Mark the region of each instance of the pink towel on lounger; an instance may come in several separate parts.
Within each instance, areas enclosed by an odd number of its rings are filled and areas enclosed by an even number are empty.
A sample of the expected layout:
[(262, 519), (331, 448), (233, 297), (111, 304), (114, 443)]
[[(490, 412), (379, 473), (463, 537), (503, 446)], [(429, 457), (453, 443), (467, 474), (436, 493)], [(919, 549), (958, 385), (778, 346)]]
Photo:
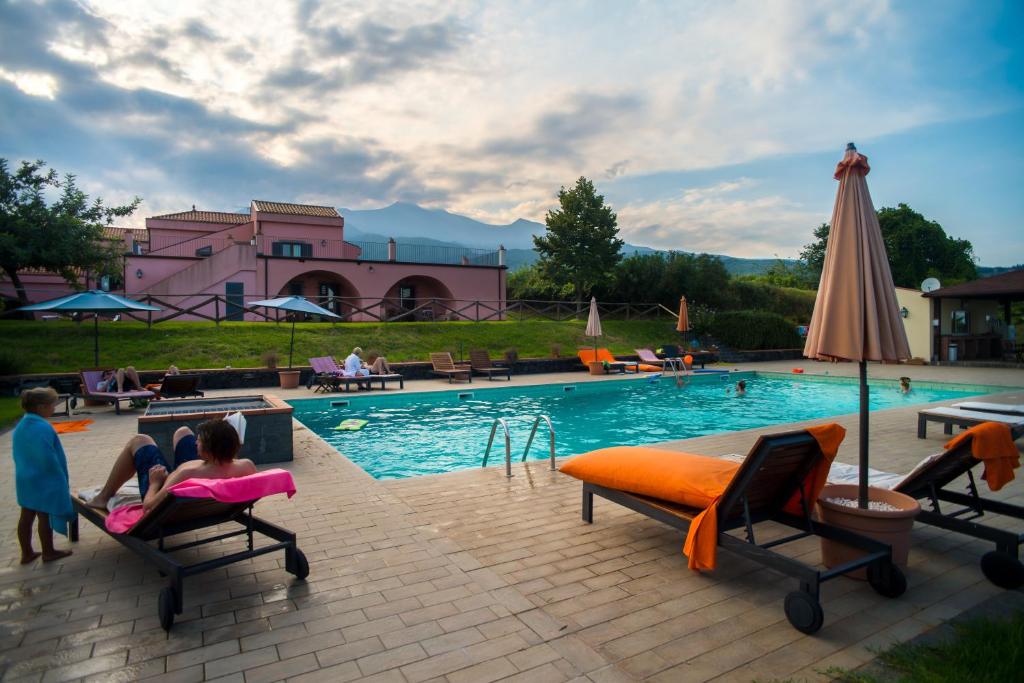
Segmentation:
[[(229, 479), (188, 479), (173, 486), (167, 490), (176, 496), (184, 498), (212, 498), (220, 502), (235, 503), (254, 501), (264, 497), (284, 492), (290, 498), (297, 492), (291, 473), (276, 468), (244, 477)], [(105, 525), (110, 533), (124, 533), (131, 529), (144, 515), (144, 508), (140, 503), (114, 509), (106, 518)]]

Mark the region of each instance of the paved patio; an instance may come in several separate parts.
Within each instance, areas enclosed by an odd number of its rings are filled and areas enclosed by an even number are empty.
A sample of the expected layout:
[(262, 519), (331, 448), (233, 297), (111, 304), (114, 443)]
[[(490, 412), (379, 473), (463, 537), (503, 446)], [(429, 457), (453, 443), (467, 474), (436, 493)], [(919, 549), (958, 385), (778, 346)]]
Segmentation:
[[(186, 581), (186, 609), (168, 636), (157, 625), (156, 597), (161, 577), (85, 521), (72, 558), (52, 564), (18, 565), (13, 494), (0, 507), (0, 525), (7, 540), (0, 549), (0, 666), (4, 680), (106, 680), (371, 681), (751, 680), (790, 676), (812, 680), (827, 666), (854, 667), (872, 658), (872, 648), (912, 637), (1000, 592), (982, 577), (977, 565), (984, 545), (921, 525), (915, 530), (907, 594), (896, 600), (882, 599), (863, 583), (841, 578), (824, 586), (825, 628), (810, 638), (787, 625), (781, 604), (793, 581), (723, 552), (718, 571), (704, 576), (687, 571), (679, 533), (599, 499), (593, 526), (580, 522), (578, 482), (548, 470), (543, 461), (516, 466), (512, 480), (499, 467), (395, 481), (376, 481), (296, 423), (293, 471), (300, 491), (291, 501), (280, 496), (260, 503), (257, 514), (296, 531), (312, 568), (307, 582), (294, 582), (275, 554)], [(97, 421), (88, 432), (63, 435), (74, 484), (100, 483), (115, 452), (135, 429), (135, 417), (100, 408), (87, 415)], [(915, 406), (872, 413), (872, 464), (883, 469), (907, 472), (922, 456), (940, 449), (945, 440), (936, 427), (925, 441), (915, 438)], [(1024, 387), (1024, 371), (872, 365), (871, 376)], [(780, 430), (779, 426), (667, 443), (663, 447), (712, 454), (747, 452), (756, 434)], [(856, 416), (836, 419), (850, 429), (838, 459), (854, 463), (857, 450)], [(851, 364), (802, 363), (809, 373), (854, 374)], [(580, 374), (516, 377), (516, 384), (591, 379)], [(815, 561), (819, 552), (814, 541), (793, 544), (791, 552)], [(447, 388), (443, 381), (409, 382), (406, 392)], [(763, 363), (740, 368), (788, 371), (793, 364)], [(1018, 480), (997, 496), (1024, 500)], [(13, 481), (11, 458), (0, 458), (0, 478)], [(1024, 402), (1024, 391), (993, 395), (992, 400)], [(275, 393), (287, 399), (310, 396), (303, 390)], [(9, 433), (0, 436), (0, 451), (10, 454)]]

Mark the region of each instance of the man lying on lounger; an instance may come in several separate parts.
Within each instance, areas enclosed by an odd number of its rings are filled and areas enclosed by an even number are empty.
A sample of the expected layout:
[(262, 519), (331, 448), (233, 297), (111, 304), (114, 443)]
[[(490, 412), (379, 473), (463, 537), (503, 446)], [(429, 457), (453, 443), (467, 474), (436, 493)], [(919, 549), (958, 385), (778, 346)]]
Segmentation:
[(177, 483), (192, 478), (215, 479), (228, 479), (246, 476), (256, 473), (254, 462), (247, 459), (235, 459), (241, 447), (238, 434), (232, 425), (220, 418), (199, 423), (196, 436), (188, 427), (180, 427), (173, 436), (174, 466), (170, 465), (151, 437), (140, 434), (131, 437), (117, 457), (106, 483), (97, 495), (87, 503), (91, 507), (106, 509), (109, 501), (132, 476), (137, 476), (144, 509), (148, 511), (157, 505), (166, 495), (166, 490)]
[(361, 359), (362, 349), (359, 347), (355, 347), (350, 355), (344, 360), (344, 371), (347, 376), (361, 376), (391, 374), (391, 369), (385, 357), (380, 355), (373, 359), (369, 365)]

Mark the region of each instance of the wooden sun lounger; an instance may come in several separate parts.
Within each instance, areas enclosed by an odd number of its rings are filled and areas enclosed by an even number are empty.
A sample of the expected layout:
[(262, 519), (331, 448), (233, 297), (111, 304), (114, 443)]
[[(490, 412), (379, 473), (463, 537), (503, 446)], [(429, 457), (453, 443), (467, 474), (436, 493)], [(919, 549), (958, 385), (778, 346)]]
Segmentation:
[(511, 379), (511, 368), (508, 366), (500, 366), (493, 363), (490, 358), (486, 350), (470, 350), (470, 366), (472, 371), (487, 376), (489, 381), (493, 381), (494, 377), (504, 375), (509, 382)]
[(964, 410), (970, 410), (988, 413), (997, 413), (1011, 415), (1024, 416), (1024, 404), (1009, 404), (985, 402), (963, 402), (954, 404), (952, 407)]
[(76, 407), (78, 398), (99, 402), (112, 403), (115, 409), (115, 414), (120, 414), (120, 405), (121, 401), (142, 400), (151, 400), (157, 396), (154, 392), (142, 389), (138, 390), (113, 392), (98, 391), (97, 386), (107, 368), (97, 368), (80, 371), (81, 392), (72, 395), (71, 402), (71, 409)]
[[(161, 627), (169, 631), (176, 615), (183, 612), (183, 581), (187, 577), (281, 550), (285, 552), (285, 570), (299, 579), (305, 579), (309, 572), (308, 560), (297, 546), (295, 533), (252, 515), (254, 501), (242, 503), (223, 503), (210, 498), (181, 498), (169, 493), (159, 505), (149, 511), (127, 533), (117, 534), (108, 531), (105, 524), (109, 512), (88, 506), (75, 491), (72, 501), (78, 513), (113, 538), (151, 564), (168, 580), (168, 585), (161, 589), (158, 598), (158, 611)], [(247, 542), (246, 549), (199, 561), (193, 564), (185, 564), (173, 555), (176, 551), (221, 541), (236, 536), (244, 536)], [(171, 546), (166, 544), (167, 537), (209, 528), (225, 523), (236, 523), (243, 528)], [(260, 547), (254, 546), (254, 533), (262, 534), (277, 543)], [(76, 521), (70, 532), (70, 540), (77, 541), (79, 533)]]
[(991, 413), (948, 407), (937, 407), (922, 410), (918, 412), (917, 438), (926, 438), (927, 422), (937, 422), (943, 424), (944, 434), (952, 435), (954, 425), (962, 427), (970, 427), (986, 422), (997, 422), (1008, 425), (1014, 434), (1014, 439), (1019, 438), (1024, 432), (1024, 416), (1005, 415), (997, 413)]
[(472, 368), (465, 365), (456, 365), (453, 360), (450, 353), (445, 352), (430, 353), (430, 358), (433, 368), (433, 374), (447, 377), (450, 384), (454, 378), (459, 379), (465, 379), (471, 383), (472, 381)]
[[(804, 512), (802, 517), (790, 515), (783, 509), (822, 456), (817, 442), (806, 430), (759, 437), (722, 496), (718, 509), (718, 546), (799, 580), (799, 590), (789, 593), (785, 600), (785, 614), (793, 626), (804, 633), (814, 633), (822, 626), (824, 616), (820, 603), (820, 584), (856, 569), (866, 567), (870, 584), (879, 594), (896, 598), (906, 590), (906, 578), (892, 560), (890, 545), (817, 521), (810, 514), (814, 501), (801, 500)], [(689, 530), (691, 522), (702, 510), (584, 482), (582, 514), (584, 522), (593, 523), (593, 495), (607, 499), (685, 532)], [(832, 539), (865, 551), (862, 557), (824, 571), (771, 549), (776, 546), (807, 537), (813, 535)], [(756, 540), (754, 525), (764, 521), (772, 521), (795, 529), (797, 533), (759, 544)], [(743, 528), (745, 539), (727, 532)]]
[[(983, 554), (980, 563), (983, 574), (995, 585), (1013, 590), (1024, 584), (1024, 565), (1020, 560), (1020, 548), (1024, 541), (1024, 533), (981, 523), (986, 512), (1018, 520), (1024, 520), (1024, 506), (982, 497), (972, 471), (981, 461), (973, 456), (971, 439), (967, 438), (954, 448), (928, 457), (903, 478), (891, 481), (899, 476), (872, 470), (871, 485), (890, 489), (921, 500), (922, 508), (915, 521), (994, 543), (996, 549)], [(839, 465), (842, 469), (845, 482), (857, 474), (857, 466)], [(966, 475), (967, 479), (966, 487), (952, 485)], [(837, 464), (833, 464), (833, 471), (837, 470)]]

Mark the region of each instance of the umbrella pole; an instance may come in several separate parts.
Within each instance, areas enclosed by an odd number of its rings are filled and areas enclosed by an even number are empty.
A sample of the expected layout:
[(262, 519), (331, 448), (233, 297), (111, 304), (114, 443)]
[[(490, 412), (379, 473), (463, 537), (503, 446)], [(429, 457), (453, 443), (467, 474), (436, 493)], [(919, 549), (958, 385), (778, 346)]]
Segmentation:
[(291, 337), (289, 355), (289, 363), (288, 368), (291, 369), (292, 367), (292, 359), (294, 344), (295, 320), (293, 315), (293, 322), (291, 332)]
[(869, 465), (868, 448), (869, 422), (869, 399), (866, 361), (862, 360), (859, 363), (860, 387), (860, 418), (859, 441), (859, 471), (858, 504), (861, 509), (868, 509), (868, 469)]
[(98, 313), (94, 315), (94, 367), (99, 367), (99, 344), (98, 317)]

